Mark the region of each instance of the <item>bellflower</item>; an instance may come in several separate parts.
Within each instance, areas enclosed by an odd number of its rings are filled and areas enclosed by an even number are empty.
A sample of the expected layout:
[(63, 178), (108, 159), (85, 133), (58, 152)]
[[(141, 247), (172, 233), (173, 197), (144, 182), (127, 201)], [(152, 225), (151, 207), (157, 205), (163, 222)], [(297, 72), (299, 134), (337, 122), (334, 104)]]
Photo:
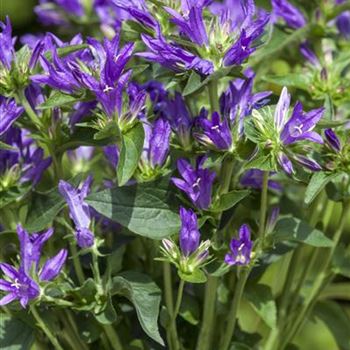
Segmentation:
[[(185, 36), (197, 46), (197, 50), (201, 59), (205, 59), (213, 64), (216, 69), (224, 66), (239, 65), (255, 51), (253, 45), (255, 40), (262, 35), (265, 26), (268, 22), (269, 18), (268, 14), (262, 10), (256, 11), (254, 3), (255, 2), (251, 1), (247, 3), (239, 2), (240, 9), (225, 2), (222, 6), (216, 7), (214, 13), (214, 17), (209, 25), (207, 24), (203, 16), (203, 11), (206, 5), (205, 4), (191, 3), (188, 7), (188, 13), (183, 15), (170, 8), (165, 8), (172, 17), (171, 21), (176, 24), (181, 34)], [(241, 11), (244, 16), (237, 16), (237, 10)], [(207, 74), (213, 73), (208, 70)]]
[(165, 38), (161, 35), (155, 39), (146, 34), (142, 34), (141, 36), (144, 43), (150, 51), (146, 52), (137, 53), (137, 55), (146, 59), (157, 63), (175, 71), (190, 70), (192, 69), (203, 75), (208, 75), (214, 72), (213, 64), (209, 61), (201, 58), (182, 48), (178, 45), (174, 43), (168, 43)]
[(341, 151), (342, 147), (341, 143), (338, 137), (332, 129), (326, 129), (324, 133), (325, 135), (326, 141), (329, 146), (333, 151), (337, 153)]
[(34, 187), (39, 181), (43, 173), (51, 164), (51, 157), (44, 158), (44, 151), (40, 148), (38, 148), (36, 144), (32, 139), (28, 137), (28, 132), (24, 129), (19, 129), (12, 126), (7, 131), (2, 137), (2, 141), (11, 146), (12, 150), (0, 149), (0, 173), (3, 177), (7, 178), (6, 182), (13, 185), (19, 183), (31, 183)]
[(306, 41), (301, 44), (300, 45), (300, 51), (301, 53), (307, 61), (308, 61), (315, 67), (321, 68), (321, 64), (319, 60), (315, 54), (311, 49), (309, 43)]
[[(291, 97), (286, 87), (283, 88), (272, 119), (270, 115), (263, 116), (260, 112), (253, 111), (253, 120), (256, 127), (260, 132), (261, 144), (265, 148), (271, 149), (277, 161), (287, 174), (294, 172), (292, 163), (287, 153), (291, 146), (302, 141), (308, 141), (318, 143), (323, 143), (322, 137), (313, 130), (318, 122), (323, 117), (324, 108), (314, 109), (306, 113), (303, 112), (303, 108), (301, 103), (297, 102), (290, 117), (288, 117)], [(298, 162), (311, 170), (316, 171), (322, 169), (315, 161), (302, 155), (291, 153), (292, 157)]]
[(282, 18), (286, 23), (290, 27), (294, 29), (300, 28), (306, 25), (306, 21), (304, 15), (294, 6), (286, 0), (272, 0), (272, 9), (273, 7), (272, 15), (273, 21), (276, 22), (278, 18)]
[(24, 111), (23, 107), (18, 107), (14, 99), (6, 99), (5, 97), (1, 96), (0, 97), (0, 136), (4, 134), (9, 128), (18, 118), (23, 112)]
[(267, 101), (267, 97), (272, 93), (269, 91), (260, 92), (253, 94), (253, 87), (255, 74), (251, 69), (247, 69), (244, 73), (247, 79), (236, 79), (229, 83), (229, 88), (224, 92), (222, 94), (220, 98), (220, 110), (222, 115), (230, 120), (231, 124), (236, 124), (238, 129), (238, 135), (243, 136), (243, 130), (244, 118), (250, 114), (253, 109), (260, 109)]
[(191, 149), (191, 132), (194, 122), (193, 118), (192, 118), (184, 100), (184, 99), (180, 93), (176, 92), (174, 98), (170, 98), (165, 102), (166, 109), (164, 112), (165, 116), (169, 121), (174, 132), (177, 136), (177, 138), (184, 149)]
[(202, 143), (210, 146), (215, 148), (219, 150), (229, 150), (232, 146), (232, 136), (230, 126), (228, 121), (225, 117), (221, 119), (218, 112), (214, 112), (211, 117), (211, 119), (207, 119), (207, 117), (202, 115), (197, 117), (196, 124), (198, 125), (202, 132), (195, 132), (194, 135), (197, 140)]
[(39, 262), (41, 255), (41, 251), (44, 244), (53, 234), (53, 229), (51, 228), (46, 231), (42, 233), (34, 233), (30, 234), (19, 224), (17, 227), (17, 232), (20, 243), (20, 247), (21, 249), (20, 253), (21, 257), (21, 266), (25, 273), (30, 273), (32, 267), (37, 271), (39, 267)]
[(42, 247), (46, 241), (50, 238), (53, 233), (53, 229), (48, 230), (42, 234), (36, 233), (29, 235), (27, 231), (19, 224), (17, 230), (20, 246), (20, 265), (18, 269), (6, 263), (0, 263), (0, 268), (5, 275), (5, 279), (0, 279), (0, 290), (9, 293), (0, 300), (0, 305), (5, 305), (17, 299), (24, 309), (30, 300), (37, 299), (40, 295), (40, 282), (50, 281), (57, 277), (64, 265), (69, 252), (65, 249), (60, 250), (57, 255), (49, 259), (39, 269), (39, 262), (41, 258), (41, 253)]
[(208, 209), (211, 204), (212, 185), (216, 176), (215, 173), (207, 169), (203, 168), (203, 164), (206, 158), (204, 157), (198, 157), (196, 162), (196, 166), (194, 169), (189, 162), (184, 159), (178, 160), (177, 165), (178, 170), (183, 179), (175, 178), (171, 179), (174, 184), (180, 189), (186, 193), (196, 207), (200, 209)]
[(6, 17), (5, 23), (4, 23), (0, 21), (0, 28), (2, 31), (0, 34), (0, 61), (3, 66), (4, 67), (8, 70), (12, 69), (11, 68), (12, 62), (14, 60), (15, 56), (15, 51), (14, 46), (15, 42), (15, 38), (12, 37), (12, 30), (11, 23), (9, 17)]
[(250, 263), (253, 244), (250, 237), (250, 230), (247, 224), (243, 224), (239, 229), (239, 238), (237, 239), (233, 238), (230, 243), (230, 252), (226, 254), (225, 258), (225, 262), (229, 265), (247, 265)]
[(90, 176), (77, 188), (75, 188), (67, 182), (60, 180), (58, 188), (61, 195), (63, 196), (67, 203), (69, 208), (70, 216), (73, 221), (75, 225), (76, 231), (76, 236), (77, 244), (82, 248), (86, 248), (91, 247), (94, 243), (94, 236), (90, 229), (91, 220), (91, 216), (89, 207), (84, 200), (87, 196), (90, 190), (92, 181), (92, 176)]
[[(338, 30), (341, 35), (346, 39), (349, 40), (350, 38), (350, 11), (344, 11), (338, 16), (337, 17), (335, 22)], [(335, 0), (335, 4), (338, 5), (342, 4), (346, 1), (344, 0)]]
[(145, 133), (145, 137), (143, 149), (143, 157), (152, 168), (158, 167), (162, 167), (164, 164), (169, 152), (170, 144), (171, 129), (170, 125), (168, 121), (162, 118), (159, 118), (151, 125), (146, 122), (144, 124)]
[(161, 250), (164, 256), (171, 262), (176, 265), (179, 270), (182, 274), (189, 275), (203, 266), (209, 258), (209, 253), (210, 241), (208, 240), (200, 242), (200, 233), (198, 227), (198, 222), (196, 214), (190, 209), (186, 209), (180, 206), (180, 212), (181, 226), (179, 234), (179, 244), (180, 248), (170, 239), (163, 239)]
[(183, 255), (188, 256), (198, 249), (200, 239), (200, 233), (198, 229), (198, 223), (196, 215), (191, 209), (187, 210), (181, 206), (180, 210), (181, 226), (179, 237), (179, 242), (181, 250)]

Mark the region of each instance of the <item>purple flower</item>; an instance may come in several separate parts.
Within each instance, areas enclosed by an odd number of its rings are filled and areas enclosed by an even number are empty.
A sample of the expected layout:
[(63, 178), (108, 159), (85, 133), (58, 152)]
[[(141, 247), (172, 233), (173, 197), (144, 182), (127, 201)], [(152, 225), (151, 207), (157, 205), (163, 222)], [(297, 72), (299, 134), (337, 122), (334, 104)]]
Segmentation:
[(279, 18), (283, 18), (289, 27), (296, 29), (303, 27), (306, 23), (305, 17), (303, 15), (296, 7), (291, 4), (286, 0), (272, 0), (272, 6), (273, 10), (272, 14), (273, 16), (273, 20), (276, 21), (278, 17)]
[(0, 279), (0, 290), (7, 292), (8, 294), (1, 299), (0, 300), (0, 305), (5, 305), (15, 300), (19, 300), (19, 301), (23, 308), (25, 308), (30, 300), (37, 298), (40, 294), (40, 288), (38, 284), (26, 274), (22, 268), (17, 270), (12, 266), (5, 263), (1, 263), (0, 268), (7, 278), (8, 279)]
[(243, 73), (248, 79), (237, 79), (230, 82), (229, 87), (220, 97), (220, 110), (222, 115), (229, 119), (232, 124), (236, 123), (238, 126), (238, 132), (239, 136), (243, 136), (243, 130), (244, 118), (250, 114), (253, 109), (258, 109), (265, 105), (267, 98), (271, 93), (270, 91), (266, 91), (253, 94), (254, 74), (253, 70), (249, 68)]
[(5, 97), (1, 96), (0, 97), (0, 136), (4, 134), (9, 128), (23, 112), (23, 108), (16, 105), (16, 103), (14, 99), (6, 99)]
[(341, 143), (338, 137), (334, 132), (332, 129), (326, 129), (324, 133), (325, 135), (326, 141), (329, 146), (334, 152), (338, 153), (341, 151), (342, 147)]
[(164, 114), (169, 121), (173, 130), (177, 136), (177, 138), (185, 150), (186, 149), (190, 149), (191, 145), (191, 132), (194, 121), (190, 114), (183, 98), (180, 93), (176, 92), (174, 99), (169, 99), (166, 101)]
[(162, 35), (157, 38), (153, 38), (148, 35), (142, 34), (141, 36), (144, 43), (151, 52), (145, 52), (137, 53), (137, 55), (143, 57), (148, 60), (155, 62), (175, 71), (190, 70), (192, 69), (203, 75), (208, 75), (214, 72), (213, 64), (209, 61), (201, 58), (187, 51), (176, 44), (168, 43)]
[(0, 34), (0, 61), (4, 67), (8, 70), (10, 70), (13, 61), (15, 56), (15, 51), (14, 46), (15, 42), (15, 38), (12, 37), (12, 29), (10, 20), (8, 16), (6, 18), (6, 22), (4, 23), (0, 21), (0, 28), (2, 31)]
[(225, 117), (221, 119), (219, 113), (215, 112), (211, 115), (211, 120), (207, 119), (207, 117), (202, 115), (198, 117), (196, 123), (201, 129), (202, 133), (198, 132), (194, 133), (195, 138), (200, 142), (206, 145), (212, 146), (219, 150), (229, 150), (232, 145), (232, 136), (230, 126), (228, 121)]
[[(336, 19), (336, 25), (338, 29), (338, 30), (343, 37), (348, 40), (350, 39), (350, 11), (343, 11)], [(336, 0), (335, 3), (337, 5), (343, 4), (346, 1), (344, 0)]]
[(243, 224), (239, 230), (239, 239), (232, 239), (230, 243), (230, 252), (226, 254), (225, 258), (225, 262), (229, 265), (247, 265), (250, 263), (251, 259), (252, 246), (253, 246), (252, 242), (250, 238), (250, 230), (247, 224)]
[(18, 176), (12, 179), (14, 184), (17, 182), (22, 183), (28, 182), (35, 186), (39, 181), (44, 171), (48, 168), (51, 163), (51, 158), (44, 158), (44, 153), (42, 149), (38, 147), (32, 139), (28, 137), (28, 132), (24, 129), (19, 129), (12, 126), (7, 131), (2, 137), (2, 141), (14, 148), (11, 150), (0, 149), (0, 173), (2, 174), (6, 172), (12, 172), (12, 177), (16, 174)]
[(321, 66), (320, 62), (315, 54), (311, 49), (308, 42), (306, 41), (301, 44), (300, 45), (300, 51), (301, 53), (307, 61), (308, 61), (314, 66), (320, 68)]
[(180, 247), (183, 255), (188, 256), (194, 252), (199, 247), (200, 237), (200, 233), (198, 229), (197, 215), (191, 209), (187, 210), (180, 206), (181, 230), (180, 228), (179, 241)]
[(92, 181), (93, 181), (92, 176), (90, 176), (77, 188), (75, 188), (68, 183), (62, 180), (61, 179), (58, 186), (60, 194), (65, 198), (69, 208), (70, 216), (74, 223), (76, 228), (76, 238), (78, 245), (82, 248), (86, 248), (91, 247), (94, 243), (94, 234), (90, 231), (91, 217), (89, 206), (86, 204), (84, 200), (87, 196), (90, 190)]
[(44, 244), (53, 234), (53, 229), (51, 228), (43, 233), (34, 233), (30, 234), (19, 224), (17, 227), (17, 232), (20, 243), (21, 267), (25, 273), (29, 273), (33, 267), (37, 272), (41, 255), (41, 251)]
[(168, 155), (170, 146), (171, 127), (168, 121), (162, 118), (158, 118), (152, 126), (146, 122), (144, 123), (145, 137), (143, 149), (143, 157), (149, 164), (153, 168), (157, 167), (162, 167)]
[[(240, 179), (240, 184), (245, 187), (249, 187), (261, 190), (262, 189), (263, 179), (263, 171), (262, 171), (258, 169), (249, 169), (244, 173)], [(282, 186), (276, 181), (269, 179), (268, 182), (268, 187), (273, 190), (280, 191), (282, 190)]]
[[(314, 128), (323, 115), (324, 108), (314, 109), (306, 113), (303, 112), (302, 104), (298, 101), (296, 104), (289, 119), (288, 118), (288, 112), (291, 98), (286, 87), (284, 87), (277, 105), (276, 106), (274, 117), (274, 123), (279, 136), (280, 140), (284, 146), (288, 146), (297, 142), (306, 140), (318, 143), (323, 143), (322, 137), (317, 133), (313, 131)], [(293, 171), (293, 166), (287, 155), (282, 152), (280, 152), (277, 159), (282, 168), (290, 175)], [(314, 161), (308, 162), (305, 157), (298, 157), (295, 159), (303, 165), (313, 169), (314, 170), (317, 168), (316, 163), (311, 165)]]
[(205, 161), (206, 157), (198, 157), (196, 163), (196, 168), (194, 169), (189, 162), (184, 159), (178, 160), (177, 165), (178, 170), (181, 175), (184, 179), (174, 178), (171, 179), (174, 184), (180, 189), (186, 193), (192, 201), (195, 206), (200, 209), (207, 209), (210, 207), (211, 203), (212, 185), (215, 178), (215, 173), (209, 170), (202, 167)]
[(108, 145), (103, 148), (103, 151), (106, 158), (115, 170), (117, 167), (117, 166), (119, 158), (119, 151), (117, 145)]
[(61, 249), (58, 254), (51, 258), (46, 261), (41, 270), (39, 274), (39, 277), (41, 281), (49, 281), (54, 279), (58, 276), (64, 265), (66, 261), (68, 255), (68, 251), (65, 249)]

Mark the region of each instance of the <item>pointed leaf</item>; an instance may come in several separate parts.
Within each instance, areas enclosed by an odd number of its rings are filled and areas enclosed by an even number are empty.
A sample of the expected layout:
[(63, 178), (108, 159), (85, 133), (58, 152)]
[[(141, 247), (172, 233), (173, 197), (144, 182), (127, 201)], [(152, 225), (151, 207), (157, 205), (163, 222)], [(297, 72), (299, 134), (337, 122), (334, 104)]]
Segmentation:
[(146, 275), (137, 272), (129, 271), (130, 272), (125, 272), (113, 278), (110, 291), (111, 295), (120, 295), (126, 297), (135, 307), (138, 319), (144, 331), (154, 340), (164, 346), (164, 343), (159, 333), (158, 325), (158, 321), (161, 297), (161, 291), (155, 283)]

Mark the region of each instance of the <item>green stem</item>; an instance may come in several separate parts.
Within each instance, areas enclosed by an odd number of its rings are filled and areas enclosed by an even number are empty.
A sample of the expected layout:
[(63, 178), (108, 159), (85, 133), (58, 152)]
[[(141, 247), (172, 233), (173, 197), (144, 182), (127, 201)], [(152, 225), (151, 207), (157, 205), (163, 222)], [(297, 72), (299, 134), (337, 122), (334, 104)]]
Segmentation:
[(298, 332), (301, 326), (309, 313), (311, 312), (312, 308), (316, 301), (317, 297), (323, 289), (324, 285), (328, 285), (327, 278), (327, 270), (330, 265), (336, 248), (343, 232), (343, 230), (348, 219), (348, 215), (350, 214), (350, 201), (343, 205), (342, 213), (340, 223), (337, 230), (334, 235), (333, 240), (333, 245), (324, 261), (323, 265), (320, 272), (318, 274), (315, 282), (307, 298), (303, 304), (301, 311), (297, 313), (296, 319), (291, 322), (291, 326), (287, 333), (282, 339), (279, 349), (283, 350), (294, 337)]
[(215, 332), (215, 327), (214, 322), (215, 318), (216, 296), (219, 278), (209, 275), (208, 280), (206, 284), (205, 291), (204, 306), (202, 324), (198, 340), (196, 350), (205, 350), (212, 349), (211, 344), (212, 337), (212, 333)]
[(235, 327), (237, 319), (237, 314), (245, 285), (247, 281), (251, 268), (247, 268), (243, 270), (241, 275), (238, 279), (230, 310), (228, 314), (228, 321), (225, 333), (219, 350), (228, 350), (230, 347), (233, 335), (234, 335)]
[[(168, 262), (164, 262), (163, 265), (163, 278), (165, 298), (165, 303), (170, 319), (172, 316), (174, 311), (173, 294), (172, 287), (171, 268), (170, 264)], [(169, 322), (169, 325), (166, 330), (167, 336), (167, 340), (169, 348), (172, 350), (174, 349), (174, 340), (178, 338), (177, 335), (177, 331), (175, 326), (175, 328), (171, 327), (171, 322)]]
[(181, 279), (180, 282), (178, 290), (177, 298), (175, 306), (175, 309), (173, 315), (173, 319), (175, 323), (176, 319), (176, 318), (179, 312), (182, 300), (183, 293), (185, 282), (185, 281)]
[(56, 350), (64, 350), (62, 346), (59, 343), (57, 339), (41, 318), (34, 305), (31, 305), (30, 309), (33, 316), (37, 322), (39, 326), (48, 338), (53, 345)]
[(111, 345), (114, 350), (122, 350), (123, 348), (122, 344), (119, 337), (117, 333), (112, 325), (103, 325), (104, 332), (106, 335)]
[(218, 82), (215, 80), (213, 80), (209, 83), (208, 88), (209, 97), (211, 109), (212, 114), (214, 111), (219, 112), (220, 108), (219, 106), (218, 91)]
[(259, 239), (260, 237), (262, 248), (263, 246), (265, 235), (265, 227), (267, 208), (267, 200), (268, 184), (269, 172), (265, 171), (263, 175), (263, 180), (261, 197), (260, 210), (259, 231)]
[(23, 107), (25, 111), (32, 121), (39, 131), (41, 129), (42, 125), (41, 121), (37, 114), (36, 113), (32, 108), (29, 103), (25, 95), (24, 90), (20, 90), (17, 95), (17, 99), (19, 102)]
[(76, 347), (75, 345), (74, 349), (81, 349), (88, 350), (88, 346), (82, 340), (79, 335), (79, 332), (75, 322), (74, 318), (73, 318), (70, 310), (64, 310), (65, 317), (66, 321), (65, 320), (67, 330), (68, 330), (71, 335), (72, 338), (75, 339)]
[(84, 273), (81, 265), (77, 250), (75, 243), (76, 242), (71, 242), (70, 244), (70, 248), (73, 261), (74, 268), (80, 285), (81, 285), (84, 283), (85, 279)]

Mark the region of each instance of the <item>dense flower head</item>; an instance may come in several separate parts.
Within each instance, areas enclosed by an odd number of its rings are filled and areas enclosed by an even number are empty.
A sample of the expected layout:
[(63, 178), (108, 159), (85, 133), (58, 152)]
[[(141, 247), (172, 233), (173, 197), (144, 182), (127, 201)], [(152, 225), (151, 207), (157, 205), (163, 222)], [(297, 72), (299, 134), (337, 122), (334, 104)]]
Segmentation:
[(248, 225), (244, 224), (239, 228), (239, 238), (237, 239), (233, 238), (230, 243), (230, 252), (226, 254), (225, 258), (225, 262), (229, 265), (247, 265), (250, 263), (253, 244), (250, 237), (250, 229)]
[[(289, 110), (291, 98), (287, 88), (283, 87), (280, 97), (273, 114), (273, 118), (271, 118), (271, 113), (269, 108), (264, 112), (253, 111), (253, 121), (260, 135), (261, 141), (261, 145), (265, 148), (272, 150), (275, 156), (277, 161), (287, 174), (292, 174), (294, 170), (292, 163), (287, 154), (291, 146), (300, 142), (307, 141), (322, 144), (323, 140), (321, 136), (313, 130), (318, 122), (323, 117), (324, 108), (313, 109), (305, 114), (302, 104), (298, 101), (295, 105), (289, 117)], [(322, 170), (319, 164), (312, 159), (301, 154), (295, 154), (291, 153), (295, 161), (309, 169), (315, 171)]]
[(51, 165), (51, 157), (45, 158), (43, 149), (38, 147), (35, 141), (29, 137), (29, 133), (24, 129), (19, 129), (12, 126), (2, 135), (2, 141), (11, 147), (11, 149), (0, 149), (0, 174), (2, 177), (0, 185), (5, 188), (12, 185), (20, 183), (29, 183), (33, 186), (37, 185), (46, 169)]
[(203, 165), (206, 159), (205, 157), (198, 157), (196, 161), (196, 166), (194, 169), (189, 162), (184, 159), (178, 160), (177, 165), (178, 170), (183, 179), (176, 178), (172, 178), (172, 182), (180, 189), (186, 193), (193, 203), (198, 209), (207, 209), (211, 206), (212, 185), (215, 178), (216, 174), (208, 169), (203, 168)]
[(230, 82), (227, 90), (223, 92), (220, 98), (220, 108), (221, 114), (229, 119), (231, 123), (237, 125), (238, 136), (242, 136), (244, 127), (244, 118), (250, 114), (252, 110), (261, 108), (267, 101), (267, 97), (272, 94), (270, 91), (266, 91), (255, 93), (253, 93), (253, 87), (255, 74), (252, 69), (248, 68), (244, 73), (246, 79), (239, 78)]
[(61, 271), (66, 261), (68, 254), (67, 249), (61, 249), (54, 257), (47, 259), (40, 269), (39, 265), (42, 255), (42, 248), (44, 244), (53, 234), (53, 229), (49, 229), (43, 233), (36, 233), (30, 234), (18, 223), (17, 230), (20, 246), (20, 264), (18, 269), (6, 263), (0, 263), (0, 268), (3, 273), (5, 278), (0, 280), (0, 290), (7, 292), (7, 295), (0, 299), (0, 305), (5, 305), (15, 300), (19, 301), (23, 308), (27, 307), (28, 302), (39, 297), (41, 292), (40, 289), (40, 284), (46, 281), (50, 281), (56, 278)]
[(90, 190), (93, 179), (90, 175), (79, 187), (75, 188), (67, 182), (60, 180), (58, 188), (60, 193), (65, 199), (68, 205), (69, 209), (70, 216), (73, 221), (75, 225), (76, 232), (75, 236), (78, 244), (81, 248), (86, 248), (91, 247), (94, 243), (94, 236), (90, 229), (91, 220), (91, 216), (89, 206), (84, 200), (87, 196)]

